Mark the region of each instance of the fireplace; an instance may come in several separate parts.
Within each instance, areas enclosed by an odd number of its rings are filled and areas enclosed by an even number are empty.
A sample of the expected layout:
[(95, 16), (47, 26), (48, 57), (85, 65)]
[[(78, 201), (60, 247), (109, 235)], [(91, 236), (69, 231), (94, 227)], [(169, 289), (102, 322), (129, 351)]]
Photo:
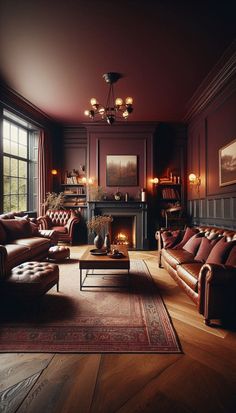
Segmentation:
[[(120, 202), (110, 201), (89, 201), (88, 216), (89, 219), (96, 215), (112, 215), (113, 221), (110, 228), (111, 242), (117, 244), (125, 244), (130, 249), (144, 250), (149, 248), (149, 244), (147, 232), (147, 202), (138, 202), (132, 201), (128, 202), (118, 201)], [(88, 236), (88, 241), (91, 245), (93, 242), (94, 234), (90, 233)]]
[(136, 217), (134, 216), (115, 216), (114, 214), (110, 229), (111, 240), (112, 244), (122, 245), (126, 245), (128, 248), (132, 249), (136, 249)]

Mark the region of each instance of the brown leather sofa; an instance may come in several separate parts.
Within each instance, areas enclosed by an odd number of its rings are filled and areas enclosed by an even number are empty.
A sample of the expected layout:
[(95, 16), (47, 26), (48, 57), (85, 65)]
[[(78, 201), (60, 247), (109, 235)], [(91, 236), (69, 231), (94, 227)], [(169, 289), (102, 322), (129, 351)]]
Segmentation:
[(38, 220), (39, 226), (41, 230), (53, 230), (57, 235), (58, 241), (68, 242), (72, 244), (74, 235), (75, 225), (79, 223), (80, 219), (79, 219), (78, 215), (76, 215), (74, 211), (70, 210), (53, 210), (49, 209), (44, 216), (39, 217)]
[[(160, 252), (159, 259), (159, 267), (164, 266), (171, 276), (193, 301), (197, 306), (199, 313), (204, 315), (205, 323), (209, 325), (212, 321), (217, 319), (224, 323), (236, 320), (236, 231), (213, 227), (203, 226), (191, 228), (192, 232), (191, 237), (186, 237), (186, 232), (191, 233), (189, 227), (185, 231), (173, 232), (164, 230), (157, 232), (156, 237), (157, 238)], [(203, 245), (207, 246), (204, 251)]]
[(51, 235), (53, 239), (53, 233), (41, 233), (38, 229), (37, 224), (29, 220), (28, 217), (19, 217), (17, 213), (11, 213), (9, 214), (0, 215), (0, 279), (3, 279), (8, 276), (12, 268), (26, 261), (39, 261), (47, 257), (49, 248), (52, 244), (52, 239), (44, 236)]

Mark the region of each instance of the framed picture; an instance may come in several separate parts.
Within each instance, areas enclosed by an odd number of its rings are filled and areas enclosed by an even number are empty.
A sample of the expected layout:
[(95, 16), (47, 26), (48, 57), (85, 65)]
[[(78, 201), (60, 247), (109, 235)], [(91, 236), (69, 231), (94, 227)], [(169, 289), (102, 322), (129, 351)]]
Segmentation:
[(106, 160), (106, 186), (116, 186), (118, 187), (123, 186), (138, 186), (138, 160), (136, 155), (107, 155)]
[(219, 178), (220, 186), (224, 186), (229, 185), (236, 183), (236, 139), (235, 139), (223, 147), (219, 150)]

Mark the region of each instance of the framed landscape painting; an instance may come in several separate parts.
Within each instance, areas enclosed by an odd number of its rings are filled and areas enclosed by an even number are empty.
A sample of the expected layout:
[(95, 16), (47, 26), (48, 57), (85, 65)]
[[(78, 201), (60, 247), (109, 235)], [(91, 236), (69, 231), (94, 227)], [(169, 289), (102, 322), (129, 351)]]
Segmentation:
[(107, 155), (106, 160), (106, 186), (138, 186), (138, 162), (137, 155)]
[(220, 186), (224, 186), (229, 185), (236, 183), (236, 139), (223, 147), (219, 150), (219, 178)]

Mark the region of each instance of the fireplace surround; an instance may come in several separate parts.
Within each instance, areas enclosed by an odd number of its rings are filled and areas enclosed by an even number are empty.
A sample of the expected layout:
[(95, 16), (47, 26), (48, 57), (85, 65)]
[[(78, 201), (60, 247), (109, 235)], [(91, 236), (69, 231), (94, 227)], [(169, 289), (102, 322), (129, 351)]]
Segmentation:
[[(125, 227), (126, 233), (129, 233), (128, 248), (136, 250), (149, 250), (148, 230), (147, 219), (148, 218), (147, 213), (148, 210), (146, 202), (134, 201), (130, 201), (126, 202), (122, 201), (88, 201), (88, 216), (89, 219), (97, 215), (109, 215), (113, 217), (114, 221), (114, 227), (111, 227), (111, 241), (114, 242), (117, 235), (120, 219), (120, 232), (122, 232), (121, 241)], [(88, 233), (88, 242), (92, 244), (94, 237), (94, 233)]]

